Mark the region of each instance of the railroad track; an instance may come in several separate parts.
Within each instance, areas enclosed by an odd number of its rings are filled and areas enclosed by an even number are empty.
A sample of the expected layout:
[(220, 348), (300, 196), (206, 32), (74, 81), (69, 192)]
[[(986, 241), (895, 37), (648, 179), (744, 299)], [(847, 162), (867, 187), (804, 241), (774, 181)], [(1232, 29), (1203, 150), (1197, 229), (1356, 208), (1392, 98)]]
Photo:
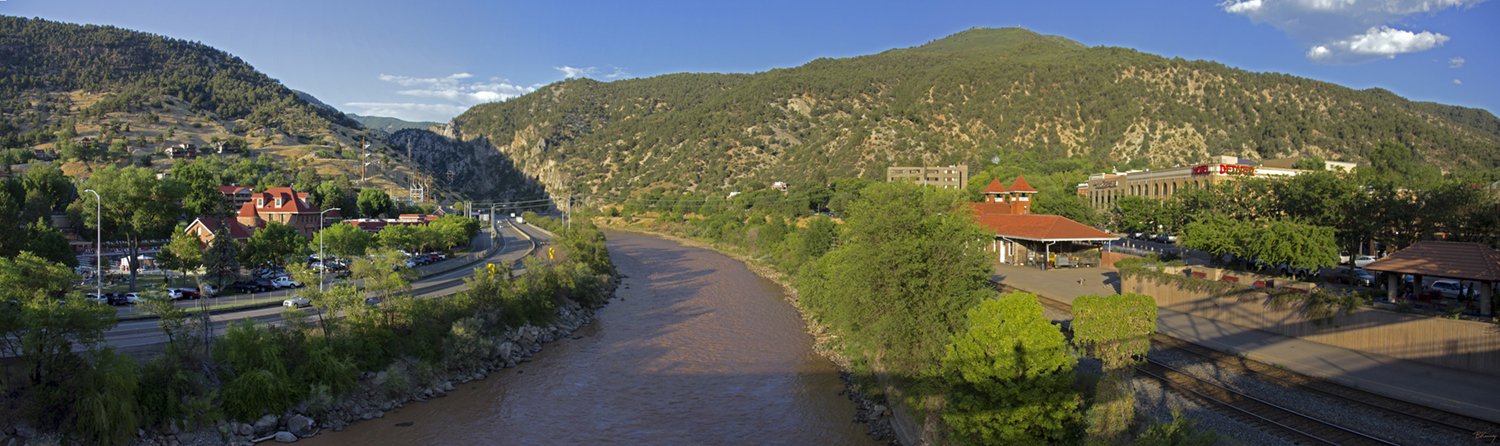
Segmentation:
[(1324, 421), (1229, 388), (1171, 367), (1158, 361), (1147, 359), (1145, 363), (1136, 367), (1136, 373), (1154, 378), (1169, 386), (1181, 390), (1188, 397), (1215, 407), (1226, 409), (1220, 412), (1299, 445), (1369, 445), (1396, 446), (1396, 444)]
[(1425, 406), (1349, 387), (1214, 350), (1174, 338), (1158, 335), (1153, 341), (1154, 345), (1201, 358), (1234, 370), (1244, 375), (1251, 375), (1286, 387), (1309, 392), (1344, 402), (1362, 406), (1382, 414), (1386, 420), (1403, 422), (1418, 425), (1430, 430), (1448, 432), (1469, 436), (1484, 442), (1495, 443), (1500, 432), (1500, 424)]
[[(1500, 424), (1416, 404), (1344, 386), (1213, 350), (1157, 333), (1153, 341), (1154, 346), (1202, 358), (1213, 363), (1287, 387), (1366, 407), (1384, 415), (1389, 420), (1418, 425), (1428, 429), (1470, 436), (1479, 441), (1495, 443), (1500, 432)], [(1151, 377), (1179, 390), (1186, 396), (1211, 406), (1223, 408), (1222, 413), (1298, 444), (1315, 445), (1391, 445), (1396, 443), (1348, 429), (1248, 395), (1219, 383), (1198, 377), (1148, 358), (1137, 370), (1139, 374)], [(1071, 316), (1071, 306), (1042, 297), (1038, 301), (1045, 307)], [(1010, 287), (996, 286), (999, 291), (1012, 291)]]

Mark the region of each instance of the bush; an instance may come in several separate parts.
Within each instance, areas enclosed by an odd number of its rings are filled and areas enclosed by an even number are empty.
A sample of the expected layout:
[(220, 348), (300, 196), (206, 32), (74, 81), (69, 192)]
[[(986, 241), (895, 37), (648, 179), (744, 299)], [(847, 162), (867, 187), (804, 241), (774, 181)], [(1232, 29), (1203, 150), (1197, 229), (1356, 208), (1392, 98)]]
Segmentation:
[(1172, 414), (1173, 420), (1169, 423), (1154, 423), (1143, 433), (1137, 438), (1133, 445), (1138, 446), (1211, 446), (1217, 442), (1218, 434), (1212, 431), (1197, 431), (1195, 420), (1185, 417), (1179, 410), (1173, 409)]
[(252, 420), (264, 413), (280, 413), (292, 404), (291, 391), (283, 380), (270, 371), (261, 369), (242, 373), (226, 384), (222, 394), (226, 414), (234, 419), (245, 421)]
[(80, 394), (76, 409), (76, 428), (88, 439), (95, 444), (123, 444), (133, 437), (139, 425), (138, 413), (140, 408), (136, 396), (139, 379), (134, 359), (128, 355), (114, 353), (112, 349), (105, 349), (96, 355), (94, 366), (82, 376), (85, 391)]
[(445, 367), (451, 370), (470, 371), (475, 369), (493, 352), (496, 345), (495, 339), (486, 335), (483, 331), (483, 321), (477, 317), (467, 317), (453, 323), (448, 334), (443, 340), (443, 362)]
[(950, 401), (942, 416), (952, 430), (954, 440), (968, 444), (1048, 444), (1064, 437), (1079, 401), (1070, 388), (1076, 363), (1062, 333), (1045, 318), (1034, 294), (1010, 293), (982, 303), (968, 314), (968, 329), (954, 336), (941, 365), (950, 387)]
[(1131, 376), (1125, 371), (1111, 371), (1097, 384), (1094, 401), (1085, 414), (1087, 440), (1086, 444), (1093, 446), (1108, 446), (1120, 444), (1124, 434), (1128, 432), (1134, 421), (1134, 409), (1135, 399), (1130, 384)]

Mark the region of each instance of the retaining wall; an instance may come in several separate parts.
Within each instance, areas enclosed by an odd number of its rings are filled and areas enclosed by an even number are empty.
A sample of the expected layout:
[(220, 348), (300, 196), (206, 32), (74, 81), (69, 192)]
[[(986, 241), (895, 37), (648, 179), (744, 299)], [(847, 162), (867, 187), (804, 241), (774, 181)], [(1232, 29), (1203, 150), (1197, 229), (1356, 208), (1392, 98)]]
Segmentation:
[(1202, 291), (1185, 290), (1175, 283), (1157, 284), (1141, 274), (1122, 279), (1122, 291), (1154, 296), (1159, 307), (1224, 322), (1347, 349), (1462, 370), (1500, 376), (1500, 324), (1441, 318), (1363, 307), (1347, 315), (1340, 312), (1318, 325), (1304, 316), (1301, 301), (1276, 308), (1264, 292), (1245, 292), (1229, 296), (1224, 290)]

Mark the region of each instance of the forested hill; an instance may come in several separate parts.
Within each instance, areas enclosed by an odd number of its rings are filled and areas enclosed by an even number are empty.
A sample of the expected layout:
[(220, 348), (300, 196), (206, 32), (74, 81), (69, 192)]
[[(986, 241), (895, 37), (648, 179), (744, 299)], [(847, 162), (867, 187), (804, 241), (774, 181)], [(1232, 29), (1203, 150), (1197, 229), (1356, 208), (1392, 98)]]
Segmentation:
[[(113, 112), (132, 112), (161, 107), (162, 98), (173, 98), (206, 117), (221, 121), (246, 120), (238, 129), (271, 128), (290, 134), (326, 131), (331, 123), (358, 129), (359, 125), (334, 109), (311, 105), (285, 86), (259, 72), (239, 58), (202, 44), (108, 26), (78, 25), (43, 20), (0, 16), (0, 111), (7, 119), (0, 123), (0, 146), (19, 147), (47, 142), (61, 123), (52, 118), (74, 108), (80, 118), (98, 117)], [(58, 93), (84, 92), (97, 98), (86, 106), (76, 107), (74, 98)]]
[(617, 193), (648, 188), (722, 190), (786, 181), (799, 184), (816, 177), (864, 176), (883, 179), (885, 166), (959, 163), (987, 166), (992, 158), (1030, 160), (1036, 165), (1067, 158), (1076, 171), (1193, 163), (1221, 153), (1259, 159), (1304, 156), (1361, 162), (1379, 141), (1396, 140), (1410, 147), (1415, 162), (1454, 172), (1500, 173), (1500, 121), (1488, 111), (1409, 101), (1381, 89), (1359, 91), (1320, 81), (1272, 73), (1253, 73), (1212, 62), (1164, 58), (1123, 48), (1087, 47), (1063, 38), (1010, 28), (970, 30), (920, 46), (846, 59), (818, 59), (799, 67), (749, 74), (676, 74), (603, 83), (587, 79), (566, 80), (506, 102), (478, 105), (455, 119), (452, 135), (465, 139), (483, 138), (513, 158), (521, 169), (556, 192)]

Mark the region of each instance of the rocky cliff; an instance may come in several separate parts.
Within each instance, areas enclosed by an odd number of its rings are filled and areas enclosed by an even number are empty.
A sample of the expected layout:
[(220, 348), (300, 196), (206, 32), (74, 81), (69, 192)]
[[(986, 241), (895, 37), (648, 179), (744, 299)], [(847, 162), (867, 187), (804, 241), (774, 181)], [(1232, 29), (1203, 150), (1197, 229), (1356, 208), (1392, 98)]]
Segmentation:
[(387, 141), (397, 152), (408, 153), (424, 172), (432, 175), (435, 185), (462, 193), (478, 201), (505, 200), (536, 197), (545, 193), (536, 176), (529, 176), (519, 171), (507, 152), (496, 150), (484, 137), (467, 141), (457, 138), (448, 130), (449, 126), (436, 126), (441, 133), (425, 130), (408, 129), (394, 132)]

